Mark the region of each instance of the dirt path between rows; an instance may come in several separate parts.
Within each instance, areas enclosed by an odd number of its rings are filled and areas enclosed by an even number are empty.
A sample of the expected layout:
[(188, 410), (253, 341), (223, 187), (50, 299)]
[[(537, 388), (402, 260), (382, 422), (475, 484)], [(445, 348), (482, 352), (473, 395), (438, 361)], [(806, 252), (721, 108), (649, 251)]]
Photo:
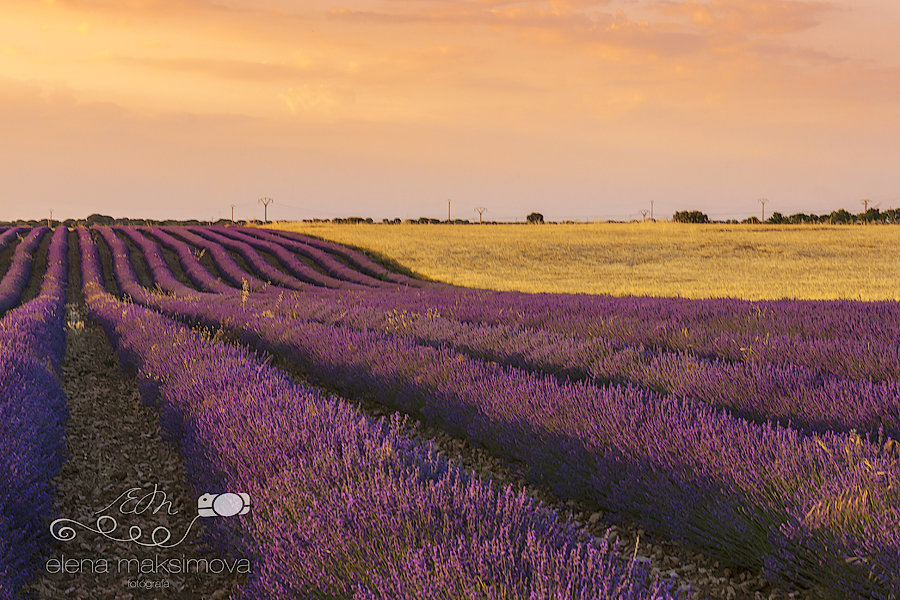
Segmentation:
[(42, 238), (40, 243), (32, 255), (32, 262), (28, 280), (23, 290), (21, 300), (21, 305), (33, 299), (39, 294), (43, 279), (48, 266), (49, 248), (53, 236), (53, 232), (49, 232)]
[[(70, 523), (75, 535), (70, 541), (57, 541), (30, 590), (39, 599), (77, 598), (94, 599), (173, 598), (191, 600), (228, 598), (243, 578), (227, 573), (237, 562), (211, 563), (217, 556), (203, 552), (199, 545), (203, 529), (203, 518), (197, 519), (197, 494), (186, 486), (180, 455), (172, 445), (162, 439), (156, 411), (140, 402), (135, 380), (121, 372), (113, 350), (100, 326), (83, 319), (83, 307), (70, 303), (63, 383), (71, 414), (66, 426), (67, 458), (56, 480), (58, 517), (75, 520), (94, 529), (111, 529), (112, 521), (96, 521), (104, 515), (115, 519), (118, 527), (108, 536), (128, 539), (130, 526), (142, 527), (142, 541), (149, 541), (153, 528), (163, 526), (171, 532), (171, 545), (189, 531), (184, 542), (169, 548), (143, 548), (134, 542), (112, 541), (101, 534)], [(173, 573), (173, 560), (190, 573)], [(207, 559), (207, 568), (201, 562), (184, 564), (187, 559)], [(224, 573), (210, 573), (224, 567)]]

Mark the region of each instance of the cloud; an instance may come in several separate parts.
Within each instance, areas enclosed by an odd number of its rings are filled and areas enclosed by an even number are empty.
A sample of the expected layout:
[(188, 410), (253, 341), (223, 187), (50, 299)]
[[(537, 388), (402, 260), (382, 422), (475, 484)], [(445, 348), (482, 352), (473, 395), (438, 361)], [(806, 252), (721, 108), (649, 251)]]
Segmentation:
[(251, 81), (290, 81), (313, 78), (334, 78), (344, 75), (343, 72), (316, 67), (306, 67), (280, 63), (204, 58), (174, 58), (125, 56), (112, 58), (115, 62), (129, 66), (145, 67), (167, 71), (178, 71), (223, 78)]
[(711, 0), (707, 1), (691, 0), (689, 1), (668, 1), (656, 3), (655, 8), (663, 15), (685, 19), (696, 27), (714, 33), (746, 36), (763, 34), (772, 35), (781, 35), (803, 31), (818, 26), (826, 15), (838, 9), (837, 5), (831, 2), (812, 0)]
[(101, 12), (107, 14), (111, 12), (120, 13), (170, 14), (172, 15), (193, 12), (211, 11), (226, 12), (241, 12), (246, 9), (233, 4), (229, 5), (211, 0), (53, 0), (48, 3), (54, 6), (78, 11)]
[(410, 4), (404, 3), (405, 11), (354, 10), (345, 8), (331, 9), (328, 14), (331, 19), (349, 23), (367, 25), (435, 25), (468, 28), (475, 26), (542, 35), (541, 39), (565, 43), (597, 44), (657, 55), (676, 55), (701, 49), (705, 46), (705, 38), (693, 32), (657, 28), (649, 22), (630, 20), (623, 10), (599, 10), (608, 5), (607, 1), (531, 2), (501, 2), (488, 0), (468, 2), (421, 1)]

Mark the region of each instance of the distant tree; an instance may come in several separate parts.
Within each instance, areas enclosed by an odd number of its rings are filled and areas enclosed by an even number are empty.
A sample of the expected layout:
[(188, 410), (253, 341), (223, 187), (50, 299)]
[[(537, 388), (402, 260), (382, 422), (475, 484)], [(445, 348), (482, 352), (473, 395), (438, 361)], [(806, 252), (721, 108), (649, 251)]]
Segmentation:
[(87, 225), (112, 225), (115, 220), (112, 216), (97, 214), (96, 213), (88, 216), (85, 220)]
[(673, 222), (688, 223), (709, 223), (709, 216), (700, 211), (694, 210), (692, 211), (679, 211), (674, 213), (673, 218)]
[(740, 222), (743, 224), (761, 224), (761, 222), (759, 218), (755, 216), (750, 216), (752, 217), (747, 218)]
[(796, 213), (787, 217), (788, 222), (792, 224), (802, 224), (815, 223), (819, 221), (819, 216), (812, 214)]
[(779, 212), (775, 211), (777, 212), (773, 212), (769, 219), (766, 220), (766, 223), (773, 224), (786, 224), (790, 222), (789, 219)]
[(885, 217), (878, 208), (870, 208), (864, 212), (857, 215), (857, 220), (866, 223), (880, 223), (885, 222)]
[(854, 222), (854, 216), (845, 209), (839, 209), (831, 213), (828, 218), (829, 223), (836, 224), (848, 224)]
[(544, 217), (541, 213), (535, 212), (531, 212), (533, 213), (528, 214), (526, 218), (527, 223), (532, 224), (544, 224)]
[(895, 208), (884, 211), (885, 221), (886, 223), (895, 224), (900, 224), (900, 209)]

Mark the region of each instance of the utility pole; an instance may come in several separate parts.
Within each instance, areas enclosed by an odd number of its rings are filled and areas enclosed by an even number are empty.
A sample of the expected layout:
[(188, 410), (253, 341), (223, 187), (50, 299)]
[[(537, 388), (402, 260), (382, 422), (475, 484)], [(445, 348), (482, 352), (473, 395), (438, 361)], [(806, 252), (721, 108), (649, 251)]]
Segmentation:
[(478, 207), (474, 209), (479, 215), (479, 224), (483, 224), (482, 214), (488, 210), (484, 207)]
[(449, 223), (451, 220), (451, 201), (452, 200), (448, 199), (448, 217), (447, 222)]
[(651, 221), (654, 221), (654, 200), (651, 200), (650, 203), (650, 217)]
[(862, 218), (863, 224), (868, 224), (869, 221), (866, 215), (868, 211), (868, 206), (871, 201), (870, 199), (864, 199), (859, 201), (863, 204), (863, 209), (864, 207)]
[(50, 215), (48, 221), (48, 228), (51, 227), (52, 227), (53, 213), (53, 209), (50, 209)]
[(645, 221), (649, 212), (648, 210), (644, 209), (639, 211), (642, 215), (642, 222)]
[(758, 200), (762, 207), (761, 220), (763, 222), (765, 222), (765, 206), (769, 199), (765, 198), (761, 198)]
[(275, 201), (271, 198), (267, 197), (263, 197), (258, 200), (264, 207), (264, 223), (267, 223), (267, 206)]
[(231, 220), (234, 225), (234, 212), (235, 206), (233, 203), (231, 206), (230, 204), (231, 212)]

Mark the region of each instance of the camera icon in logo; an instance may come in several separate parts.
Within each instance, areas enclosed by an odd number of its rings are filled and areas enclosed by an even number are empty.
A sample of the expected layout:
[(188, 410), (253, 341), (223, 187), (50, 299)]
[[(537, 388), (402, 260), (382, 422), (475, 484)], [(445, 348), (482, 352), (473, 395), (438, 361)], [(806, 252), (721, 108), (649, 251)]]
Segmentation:
[(214, 494), (206, 493), (198, 498), (197, 505), (199, 517), (228, 517), (247, 514), (250, 510), (250, 496), (246, 493), (232, 493)]

